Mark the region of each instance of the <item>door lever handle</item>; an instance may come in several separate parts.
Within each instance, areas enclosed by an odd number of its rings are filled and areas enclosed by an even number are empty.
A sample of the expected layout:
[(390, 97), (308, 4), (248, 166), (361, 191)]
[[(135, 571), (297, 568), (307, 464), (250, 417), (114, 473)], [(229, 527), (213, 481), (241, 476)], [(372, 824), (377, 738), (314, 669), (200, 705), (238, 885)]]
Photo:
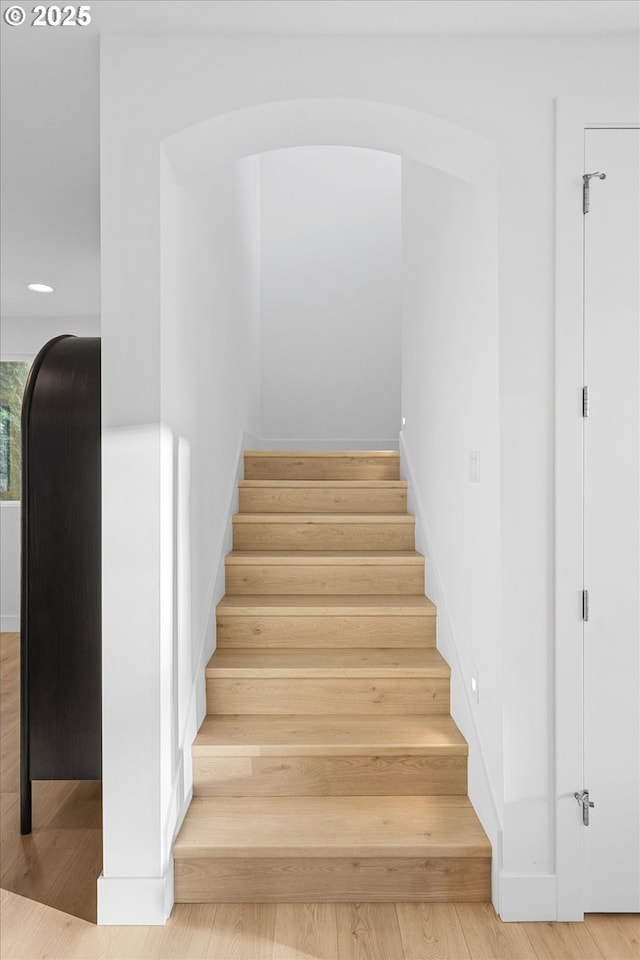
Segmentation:
[(578, 803), (582, 808), (582, 813), (583, 823), (585, 826), (589, 826), (589, 809), (595, 807), (595, 803), (589, 799), (589, 790), (584, 789), (581, 793), (575, 792), (574, 796)]

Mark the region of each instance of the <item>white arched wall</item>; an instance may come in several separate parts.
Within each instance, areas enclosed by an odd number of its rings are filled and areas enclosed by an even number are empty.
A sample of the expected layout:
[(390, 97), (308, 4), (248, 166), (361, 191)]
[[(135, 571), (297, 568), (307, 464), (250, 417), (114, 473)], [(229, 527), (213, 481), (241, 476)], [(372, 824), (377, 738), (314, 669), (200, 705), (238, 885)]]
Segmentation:
[[(178, 521), (190, 456), (163, 421), (163, 349), (173, 349), (180, 337), (170, 308), (162, 299), (162, 197), (180, 184), (187, 184), (259, 152), (292, 146), (330, 144), (389, 151), (422, 168), (429, 168), (462, 187), (468, 196), (484, 195), (495, 208), (494, 147), (489, 141), (420, 111), (387, 103), (325, 98), (261, 104), (228, 112), (172, 132), (155, 118), (149, 131), (129, 130), (137, 146), (126, 169), (118, 152), (107, 165), (114, 175), (103, 186), (103, 398), (104, 435), (103, 504), (104, 520), (103, 571), (104, 870), (99, 882), (98, 910), (101, 923), (163, 923), (173, 903), (171, 844), (189, 798), (188, 752), (203, 711), (203, 668), (213, 647), (213, 603), (222, 568), (209, 572), (215, 581), (204, 635), (193, 636), (194, 625), (179, 623), (176, 559), (180, 554)], [(500, 823), (501, 771), (483, 766), (481, 743), (499, 731), (500, 698), (495, 696), (489, 726), (473, 715), (463, 682), (454, 693), (455, 714), (472, 747), (471, 789), (474, 802), (498, 852)], [(449, 658), (466, 673), (470, 654), (480, 660), (482, 651), (456, 647), (455, 630), (447, 628)], [(238, 421), (236, 459), (220, 482), (233, 490), (245, 432), (254, 432), (250, 423)], [(417, 215), (428, 216), (429, 185), (421, 184), (414, 197), (403, 197)], [(404, 354), (420, 347), (420, 307), (405, 335)], [(417, 391), (411, 421), (417, 425), (425, 415), (424, 399)], [(420, 457), (414, 456), (412, 481), (419, 491), (424, 482)], [(484, 349), (497, 348), (497, 313)], [(488, 454), (487, 466), (498, 475), (497, 442)], [(407, 434), (404, 449), (405, 472), (410, 467), (412, 435)], [(486, 605), (499, 608), (499, 587), (495, 581)], [(420, 503), (419, 522), (424, 528), (431, 505)], [(430, 588), (441, 602), (446, 599), (446, 583)], [(120, 118), (106, 114), (104, 127), (122, 126)], [(484, 565), (499, 564), (498, 553), (485, 555)], [(489, 223), (486, 240), (495, 242), (494, 224)], [(493, 633), (494, 652), (500, 650), (499, 638)], [(225, 505), (227, 516), (232, 508), (231, 492)], [(492, 411), (497, 439), (498, 409)], [(427, 531), (420, 533), (423, 545), (430, 541)], [(221, 537), (221, 557), (228, 543)], [(129, 229), (123, 231), (123, 210)]]
[(210, 118), (166, 138), (164, 148), (178, 176), (188, 178), (241, 157), (276, 149), (307, 145), (338, 145), (362, 147), (396, 154), (434, 168), (473, 185), (481, 182), (495, 153), (495, 146), (488, 140), (429, 114), (393, 104), (351, 99), (318, 98), (260, 104)]

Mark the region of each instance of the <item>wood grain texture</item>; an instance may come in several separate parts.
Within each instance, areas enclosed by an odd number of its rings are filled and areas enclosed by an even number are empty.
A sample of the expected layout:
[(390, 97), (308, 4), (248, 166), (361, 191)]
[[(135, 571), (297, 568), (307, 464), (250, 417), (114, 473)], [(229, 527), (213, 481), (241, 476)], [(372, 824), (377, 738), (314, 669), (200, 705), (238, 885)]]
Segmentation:
[[(636, 914), (626, 915), (596, 914), (589, 914), (586, 919), (585, 927), (601, 951), (605, 958), (614, 957), (618, 960), (637, 960), (640, 955), (640, 916)], [(530, 930), (534, 925), (530, 924), (528, 928), (528, 935), (535, 944), (537, 937), (537, 930)], [(558, 925), (552, 924), (553, 929)]]
[(266, 903), (238, 904), (229, 903), (228, 905), (219, 904), (216, 909), (213, 927), (206, 955), (202, 954), (211, 960), (272, 960), (276, 915), (275, 908)]
[(415, 518), (407, 515), (390, 516), (352, 515), (314, 515), (238, 514), (233, 519), (233, 545), (235, 550), (299, 550), (415, 550)]
[(244, 478), (250, 480), (263, 479), (332, 480), (399, 480), (399, 453), (394, 451), (370, 451), (340, 452), (310, 451), (300, 452), (246, 451), (244, 455)]
[(176, 902), (306, 902), (312, 893), (316, 902), (351, 902), (355, 900), (371, 902), (416, 901), (448, 902), (458, 900), (465, 902), (484, 901), (490, 896), (490, 858), (365, 858), (242, 858), (211, 858), (180, 858), (175, 864)]
[(217, 613), (228, 617), (253, 615), (260, 616), (286, 616), (299, 615), (324, 617), (347, 616), (371, 616), (393, 618), (400, 616), (419, 616), (431, 619), (436, 616), (437, 608), (425, 595), (402, 597), (382, 595), (324, 595), (266, 596), (260, 595), (239, 597), (226, 594), (220, 601), (217, 607)]
[(355, 648), (366, 647), (422, 647), (435, 645), (437, 611), (435, 605), (422, 594), (402, 597), (378, 595), (308, 596), (235, 596), (225, 595), (217, 606), (217, 643), (220, 648), (267, 647)]
[(375, 714), (362, 716), (348, 715), (321, 716), (207, 716), (192, 748), (194, 758), (237, 756), (349, 756), (376, 751), (378, 756), (392, 756), (398, 754), (425, 756), (467, 756), (469, 746), (449, 715), (387, 716)]
[(331, 903), (312, 903), (304, 904), (278, 903), (276, 910), (276, 918), (273, 951), (273, 960), (308, 960), (315, 957), (338, 957), (338, 938), (335, 906)]
[(205, 904), (185, 904), (184, 909), (178, 912), (166, 926), (156, 926), (149, 928), (141, 950), (141, 957), (145, 960), (190, 960), (190, 958), (204, 958), (207, 954), (213, 932), (215, 913)]
[[(95, 925), (96, 878), (101, 869), (100, 817), (96, 807), (88, 811), (93, 801), (74, 789), (75, 783), (39, 783), (34, 796), (37, 824), (32, 837), (38, 841), (36, 869), (20, 874), (24, 896), (9, 890), (6, 878), (0, 891), (0, 956), (7, 960), (142, 960), (146, 957), (179, 957), (183, 960), (223, 960), (234, 953), (243, 960), (253, 960), (259, 954), (278, 960), (298, 949), (306, 959), (337, 960), (335, 951), (321, 949), (326, 942), (323, 930), (330, 927), (335, 910), (333, 904), (324, 904), (320, 912), (310, 903), (261, 904), (257, 911), (254, 904), (177, 904), (165, 927), (99, 927)], [(383, 960), (462, 960), (474, 955), (463, 951), (467, 940), (477, 944), (479, 924), (485, 928), (483, 940), (490, 952), (481, 955), (482, 960), (497, 958), (504, 928), (511, 932), (526, 925), (514, 923), (502, 924), (491, 907), (479, 915), (473, 903), (416, 904), (413, 915), (410, 903), (394, 903), (402, 940), (402, 951)], [(637, 960), (639, 954), (640, 918), (637, 914), (607, 915), (591, 914), (581, 923), (570, 924), (573, 931), (586, 931), (607, 960)], [(3, 633), (0, 638), (0, 730), (14, 730), (13, 742), (9, 736), (3, 762), (10, 767), (17, 763), (17, 727), (19, 635)], [(525, 931), (531, 945), (530, 956), (567, 960), (566, 934), (557, 929), (567, 925), (528, 923)], [(2, 867), (24, 841), (19, 839), (17, 795), (6, 789), (5, 777), (0, 776)], [(88, 851), (86, 860), (78, 861), (63, 879), (64, 888), (42, 882), (52, 872), (60, 878), (59, 857), (68, 854), (70, 843)], [(74, 833), (75, 812), (84, 811), (81, 820), (85, 826), (95, 816), (94, 828)], [(75, 901), (76, 915), (55, 908), (56, 902), (64, 906)], [(47, 833), (51, 842), (43, 843), (37, 839)], [(277, 914), (282, 910), (283, 920), (278, 929)], [(209, 947), (203, 949), (210, 930)]]
[(416, 678), (314, 679), (248, 678), (244, 679), (208, 678), (206, 684), (207, 712), (211, 714), (265, 714), (269, 715), (294, 714), (369, 714), (376, 712), (382, 715), (397, 714), (441, 714), (449, 712), (449, 678)]
[(345, 960), (370, 960), (374, 958), (398, 957), (403, 954), (402, 940), (396, 912), (392, 904), (382, 903), (351, 903), (336, 905), (336, 916), (338, 927), (338, 955)]
[(407, 486), (405, 481), (239, 481), (239, 510), (243, 513), (316, 513), (405, 514), (407, 509)]
[(292, 616), (227, 616), (223, 614), (217, 617), (217, 649), (241, 649), (249, 647), (278, 648), (289, 647), (298, 648), (330, 648), (417, 647), (436, 646), (436, 617), (409, 616), (383, 617), (365, 615), (344, 617), (290, 615)]
[(535, 954), (523, 924), (513, 925), (509, 923), (495, 925), (492, 921), (495, 915), (492, 907), (488, 902), (465, 908), (465, 937), (472, 957), (492, 958), (492, 960), (529, 960)]
[(361, 755), (336, 757), (221, 757), (211, 758), (193, 757), (194, 797), (213, 796), (376, 796), (467, 795), (466, 757), (438, 757)]
[(207, 678), (227, 677), (284, 678), (292, 677), (309, 678), (352, 678), (373, 677), (382, 678), (401, 677), (450, 678), (450, 668), (439, 652), (435, 648), (390, 650), (377, 648), (365, 650), (269, 649), (249, 649), (242, 650), (216, 650), (208, 662), (205, 672)]
[(601, 960), (604, 955), (592, 935), (583, 925), (571, 923), (523, 923), (522, 928), (523, 933), (530, 941), (529, 932), (535, 934), (536, 945), (535, 949), (537, 960), (548, 960), (560, 953), (569, 960)]
[[(225, 960), (230, 956), (251, 960), (260, 955), (279, 960), (292, 956), (307, 960), (342, 960), (346, 953), (336, 953), (333, 944), (333, 918), (337, 934), (344, 927), (341, 938), (342, 951), (353, 949), (347, 942), (353, 928), (351, 913), (361, 911), (362, 904), (304, 903), (239, 904), (229, 903), (176, 904), (165, 927), (132, 926), (102, 927), (1, 889), (0, 894), (0, 956), (7, 960), (148, 960), (149, 956), (185, 960)], [(395, 912), (402, 942), (399, 953), (371, 955), (371, 960), (470, 960), (491, 960), (512, 955), (506, 952), (521, 923), (502, 924), (491, 907), (479, 919), (486, 927), (484, 942), (496, 948), (481, 956), (470, 954), (466, 934), (473, 940), (472, 927), (477, 929), (478, 915), (475, 903), (399, 903), (388, 903)], [(638, 914), (624, 915), (587, 915), (584, 922), (571, 925), (589, 933), (608, 960), (638, 960)], [(568, 955), (559, 938), (554, 953), (548, 954), (548, 928), (554, 929), (557, 924), (528, 923), (527, 936), (531, 946), (529, 958), (544, 956), (557, 960), (567, 960)], [(391, 914), (385, 910), (370, 921), (385, 928), (371, 934), (383, 942)], [(501, 934), (506, 927), (510, 935), (506, 942)], [(202, 947), (210, 931), (208, 948)], [(545, 942), (539, 938), (543, 925)]]
[(3, 733), (3, 748), (0, 781), (2, 855), (0, 859), (0, 881), (3, 889), (15, 895), (19, 904), (24, 897), (92, 921), (96, 918), (96, 882), (102, 868), (101, 783), (94, 781), (36, 781), (33, 785), (33, 832), (27, 836), (20, 836), (18, 792), (19, 746), (18, 722), (20, 637), (17, 633), (1, 634), (2, 681), (0, 692), (0, 728)]
[(174, 845), (174, 857), (178, 860), (188, 858), (214, 859), (219, 856), (232, 858), (267, 857), (273, 859), (298, 856), (302, 858), (341, 857), (367, 858), (384, 857), (491, 858), (491, 846), (467, 797), (430, 797), (267, 797), (197, 798), (192, 802)]
[(226, 593), (233, 595), (292, 595), (331, 595), (378, 594), (399, 596), (424, 594), (424, 557), (412, 551), (396, 552), (367, 552), (335, 551), (329, 554), (316, 551), (256, 552), (234, 552), (225, 557)]
[(453, 903), (397, 903), (396, 908), (403, 946), (403, 955), (418, 960), (444, 960), (454, 957), (464, 960), (470, 960), (471, 956), (466, 941), (463, 928), (459, 921)]

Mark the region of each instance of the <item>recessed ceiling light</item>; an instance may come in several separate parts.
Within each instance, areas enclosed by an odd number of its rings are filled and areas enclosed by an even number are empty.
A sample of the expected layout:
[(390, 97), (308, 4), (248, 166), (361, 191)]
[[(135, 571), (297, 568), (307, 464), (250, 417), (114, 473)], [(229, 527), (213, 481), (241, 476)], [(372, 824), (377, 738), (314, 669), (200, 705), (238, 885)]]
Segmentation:
[(54, 288), (50, 285), (39, 283), (28, 283), (28, 289), (34, 292), (41, 293), (50, 293), (54, 292)]

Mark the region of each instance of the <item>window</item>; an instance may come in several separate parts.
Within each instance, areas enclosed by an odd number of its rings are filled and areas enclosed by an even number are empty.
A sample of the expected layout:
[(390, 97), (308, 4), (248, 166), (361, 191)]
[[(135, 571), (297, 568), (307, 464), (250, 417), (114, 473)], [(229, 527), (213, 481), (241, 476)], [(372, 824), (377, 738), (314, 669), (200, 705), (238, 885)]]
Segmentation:
[(21, 414), (22, 400), (30, 363), (22, 361), (0, 361), (0, 500), (19, 500), (21, 484)]

